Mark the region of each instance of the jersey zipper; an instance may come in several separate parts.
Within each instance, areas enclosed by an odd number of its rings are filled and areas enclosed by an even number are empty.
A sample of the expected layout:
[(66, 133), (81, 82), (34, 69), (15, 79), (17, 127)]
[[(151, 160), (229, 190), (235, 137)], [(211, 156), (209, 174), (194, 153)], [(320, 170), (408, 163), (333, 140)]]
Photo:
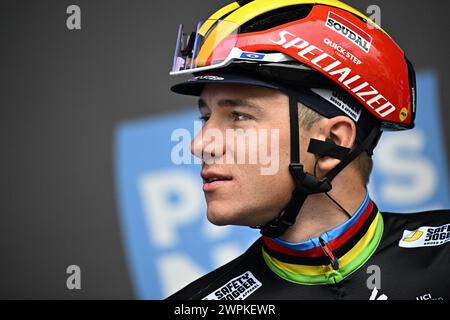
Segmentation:
[(329, 247), (321, 237), (319, 237), (319, 242), (322, 249), (325, 255), (330, 259), (332, 267), (334, 270), (338, 270), (339, 268), (339, 263), (337, 258), (333, 255), (332, 251)]

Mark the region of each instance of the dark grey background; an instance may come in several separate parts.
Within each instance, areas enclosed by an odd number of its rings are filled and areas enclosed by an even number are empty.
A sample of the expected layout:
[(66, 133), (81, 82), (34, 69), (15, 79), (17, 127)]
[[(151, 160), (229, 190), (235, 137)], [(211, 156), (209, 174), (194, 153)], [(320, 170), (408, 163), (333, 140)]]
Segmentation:
[[(195, 0), (152, 1), (148, 0), (112, 1), (6, 1), (0, 3), (0, 80), (0, 147), (1, 152), (0, 175), (0, 298), (78, 299), (134, 298), (121, 239), (115, 195), (113, 169), (113, 131), (120, 121), (183, 108), (192, 104), (193, 100), (171, 94), (167, 87), (176, 80), (168, 77), (177, 26), (181, 21), (191, 25), (230, 1)], [(450, 2), (441, 0), (363, 1), (346, 1), (364, 12), (369, 4), (376, 4), (382, 8), (382, 25), (403, 48), (417, 69), (432, 68), (439, 72), (442, 119), (445, 130), (447, 150), (450, 150), (450, 128), (445, 124), (450, 117), (449, 66), (450, 48), (448, 40)], [(82, 30), (70, 32), (66, 27), (66, 7), (71, 4), (80, 5), (82, 12)], [(82, 290), (69, 291), (66, 287), (66, 266), (78, 264), (82, 270)]]

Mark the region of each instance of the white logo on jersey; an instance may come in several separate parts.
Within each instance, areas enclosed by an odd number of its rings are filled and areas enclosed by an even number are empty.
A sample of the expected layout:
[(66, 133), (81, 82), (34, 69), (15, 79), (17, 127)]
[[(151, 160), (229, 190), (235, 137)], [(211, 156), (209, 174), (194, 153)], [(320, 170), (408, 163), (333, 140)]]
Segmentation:
[(257, 280), (251, 272), (248, 271), (243, 274), (231, 280), (227, 283), (201, 300), (244, 300), (251, 294), (263, 285)]
[(442, 297), (434, 298), (431, 293), (426, 293), (428, 294), (421, 295), (416, 297), (416, 300), (444, 300), (444, 298)]
[(383, 294), (379, 296), (378, 295), (378, 290), (375, 286), (374, 288), (369, 299), (370, 300), (388, 300), (388, 296), (387, 296), (384, 294)]
[(438, 227), (432, 227), (424, 226), (412, 231), (408, 230), (404, 230), (402, 238), (399, 242), (399, 247), (408, 248), (412, 248), (434, 246), (438, 246), (446, 243), (450, 241), (450, 224), (448, 224)]

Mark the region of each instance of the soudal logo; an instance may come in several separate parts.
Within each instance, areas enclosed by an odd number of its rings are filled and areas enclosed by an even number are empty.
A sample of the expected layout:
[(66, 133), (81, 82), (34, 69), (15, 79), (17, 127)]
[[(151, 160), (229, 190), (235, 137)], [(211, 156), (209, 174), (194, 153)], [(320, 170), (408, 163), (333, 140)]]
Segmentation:
[(438, 246), (450, 242), (450, 224), (448, 224), (438, 227), (432, 227), (424, 226), (412, 231), (408, 230), (404, 230), (402, 239), (400, 240), (399, 245), (400, 247), (407, 248), (425, 247), (432, 246)]
[(344, 18), (330, 11), (327, 19), (326, 26), (338, 33), (344, 36), (350, 40), (362, 49), (367, 53), (368, 53), (371, 47), (372, 41), (372, 37), (362, 30), (355, 25)]
[(257, 279), (254, 276), (249, 270), (243, 274), (231, 280), (227, 283), (215, 291), (202, 299), (205, 300), (242, 300), (246, 299), (249, 295), (262, 286), (261, 282)]
[(358, 74), (348, 67), (344, 67), (342, 62), (335, 57), (327, 53), (322, 49), (295, 35), (285, 30), (278, 32), (279, 39), (276, 40), (270, 39), (267, 40), (286, 49), (292, 50), (291, 48), (298, 50), (297, 55), (306, 61), (310, 61), (316, 68), (327, 74), (338, 83), (341, 83), (343, 88), (348, 88), (348, 91), (353, 93), (366, 105), (372, 109), (383, 119), (398, 109), (386, 98), (381, 94), (379, 90), (366, 81)]

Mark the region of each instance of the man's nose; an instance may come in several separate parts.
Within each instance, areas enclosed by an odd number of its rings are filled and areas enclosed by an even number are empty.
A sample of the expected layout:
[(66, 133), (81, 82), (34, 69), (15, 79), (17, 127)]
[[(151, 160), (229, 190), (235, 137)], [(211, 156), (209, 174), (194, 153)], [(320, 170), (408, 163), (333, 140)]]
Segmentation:
[(192, 141), (191, 144), (191, 153), (195, 156), (201, 159), (210, 158), (218, 158), (223, 156), (225, 151), (225, 147), (224, 134), (217, 126), (215, 127), (211, 124), (207, 123)]

